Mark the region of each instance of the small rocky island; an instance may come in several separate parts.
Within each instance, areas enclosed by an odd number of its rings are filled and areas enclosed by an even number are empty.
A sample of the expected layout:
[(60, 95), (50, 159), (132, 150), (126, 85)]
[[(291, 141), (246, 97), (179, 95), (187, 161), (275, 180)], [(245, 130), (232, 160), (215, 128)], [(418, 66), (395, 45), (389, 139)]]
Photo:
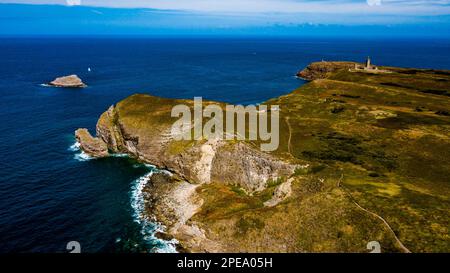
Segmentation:
[(269, 153), (261, 152), (257, 141), (191, 140), (177, 140), (171, 131), (171, 126), (177, 118), (171, 118), (171, 107), (181, 104), (193, 106), (192, 100), (169, 99), (136, 93), (112, 106), (99, 117), (94, 138), (86, 129), (77, 130), (76, 135), (82, 150), (94, 157), (104, 157), (111, 153), (125, 153), (143, 162), (152, 164), (171, 173), (154, 173), (145, 187), (145, 212), (166, 226), (164, 238), (176, 238), (185, 251), (194, 252), (368, 252), (368, 242), (375, 241), (380, 243), (382, 252), (449, 252), (450, 168), (448, 161), (450, 157), (450, 116), (446, 115), (450, 109), (450, 71), (439, 70), (386, 67), (379, 67), (378, 71), (386, 70), (390, 73), (372, 73), (374, 69), (355, 62), (316, 62), (301, 71), (297, 75), (310, 81), (291, 93), (266, 101), (266, 105), (280, 105), (280, 144), (278, 149)]
[(52, 81), (47, 85), (55, 87), (72, 88), (83, 88), (88, 86), (84, 83), (82, 81), (77, 75), (71, 75), (67, 76), (59, 77)]

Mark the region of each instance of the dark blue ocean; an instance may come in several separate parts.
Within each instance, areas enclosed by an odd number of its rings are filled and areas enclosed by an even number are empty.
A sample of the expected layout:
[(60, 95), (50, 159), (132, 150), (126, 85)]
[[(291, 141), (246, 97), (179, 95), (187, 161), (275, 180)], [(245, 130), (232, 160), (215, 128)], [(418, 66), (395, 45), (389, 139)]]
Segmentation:
[[(233, 103), (256, 103), (290, 92), (304, 83), (293, 75), (312, 61), (329, 60), (343, 60), (362, 61), (370, 54), (375, 64), (408, 67), (450, 69), (450, 40), (410, 40), (278, 39), (188, 38), (184, 39), (142, 38), (104, 38), (98, 39), (77, 37), (73, 38), (0, 38), (0, 252), (67, 252), (66, 245), (68, 241), (79, 241), (83, 252), (146, 252), (168, 250), (151, 236), (139, 216), (139, 187), (152, 168), (123, 157), (87, 161), (74, 146), (73, 131), (80, 127), (88, 127), (93, 133), (97, 119), (109, 106), (134, 93), (144, 93), (173, 98), (192, 98), (196, 96)], [(52, 88), (40, 86), (56, 77), (76, 73), (90, 86), (81, 90)]]

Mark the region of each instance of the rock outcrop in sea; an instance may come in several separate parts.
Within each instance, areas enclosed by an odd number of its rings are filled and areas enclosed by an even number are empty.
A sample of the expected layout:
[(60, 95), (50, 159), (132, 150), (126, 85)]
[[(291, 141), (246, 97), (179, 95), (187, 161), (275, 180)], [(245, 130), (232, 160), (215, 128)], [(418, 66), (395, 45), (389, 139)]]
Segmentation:
[(70, 76), (59, 77), (49, 83), (50, 86), (58, 87), (71, 88), (83, 88), (88, 86), (84, 83), (82, 81), (77, 75), (68, 75)]
[(81, 150), (83, 151), (90, 156), (98, 158), (108, 156), (108, 148), (106, 144), (100, 139), (96, 137), (92, 137), (92, 136), (87, 129), (83, 128), (75, 130), (75, 136), (80, 145)]

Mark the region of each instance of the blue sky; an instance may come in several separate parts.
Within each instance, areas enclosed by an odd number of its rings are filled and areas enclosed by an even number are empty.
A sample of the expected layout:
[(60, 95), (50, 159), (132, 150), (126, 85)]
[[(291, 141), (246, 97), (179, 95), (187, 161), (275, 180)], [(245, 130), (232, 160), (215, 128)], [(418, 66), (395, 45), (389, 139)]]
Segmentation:
[(350, 35), (375, 36), (379, 35), (392, 36), (431, 36), (450, 37), (450, 0), (271, 0), (0, 0), (0, 35), (165, 35), (213, 35), (295, 35), (332, 36)]

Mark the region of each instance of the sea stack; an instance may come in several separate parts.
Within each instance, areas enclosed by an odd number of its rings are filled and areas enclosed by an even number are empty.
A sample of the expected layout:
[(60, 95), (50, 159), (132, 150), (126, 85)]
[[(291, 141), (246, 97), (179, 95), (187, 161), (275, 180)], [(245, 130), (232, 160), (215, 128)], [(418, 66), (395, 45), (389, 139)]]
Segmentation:
[(70, 76), (59, 77), (48, 84), (51, 86), (57, 87), (74, 88), (83, 88), (88, 86), (84, 83), (82, 81), (77, 75), (68, 75)]

